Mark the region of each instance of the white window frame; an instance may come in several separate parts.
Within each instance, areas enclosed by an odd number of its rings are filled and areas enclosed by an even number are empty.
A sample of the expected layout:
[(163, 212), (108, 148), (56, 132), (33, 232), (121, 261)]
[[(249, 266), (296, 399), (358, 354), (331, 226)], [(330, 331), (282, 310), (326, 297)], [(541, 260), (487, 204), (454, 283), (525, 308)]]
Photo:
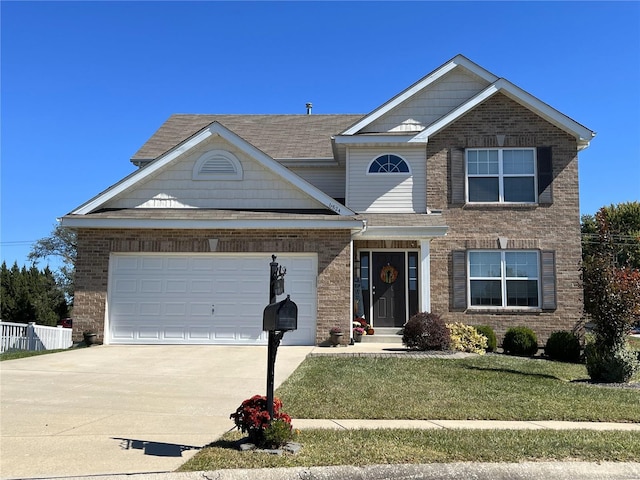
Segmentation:
[[(465, 150), (465, 199), (467, 203), (474, 204), (538, 204), (538, 198), (537, 149), (532, 147), (527, 147), (523, 148), (470, 148)], [(533, 173), (523, 174), (505, 174), (503, 171), (503, 154), (506, 150), (511, 151), (524, 150), (533, 152), (534, 169)], [(534, 199), (530, 202), (522, 202), (524, 201), (515, 202), (505, 201), (504, 196), (504, 178), (525, 178), (527, 177), (533, 177), (533, 189)], [(474, 201), (470, 201), (469, 196), (469, 178), (493, 178), (498, 177), (498, 200), (492, 202)], [(469, 174), (469, 151), (479, 152), (480, 151), (498, 151), (498, 168), (499, 170), (497, 174)]]
[[(242, 180), (243, 176), (243, 171), (241, 163), (235, 155), (225, 150), (210, 150), (201, 155), (194, 165), (192, 176), (192, 180), (223, 180), (227, 181)], [(227, 166), (229, 171), (222, 171), (218, 173), (212, 173), (202, 172), (202, 170), (208, 162), (217, 162), (222, 166)]]
[[(467, 282), (467, 304), (469, 309), (479, 309), (484, 310), (488, 309), (503, 310), (538, 310), (541, 308), (542, 296), (541, 288), (542, 276), (539, 250), (503, 250), (481, 249), (467, 250), (466, 260)], [(527, 306), (507, 305), (507, 281), (529, 281), (534, 279), (537, 283), (537, 305), (531, 306)], [(507, 277), (506, 253), (536, 253), (536, 259), (537, 277)], [(500, 281), (501, 285), (501, 305), (472, 305), (472, 301), (471, 282), (475, 280)], [(500, 277), (472, 277), (470, 260), (472, 253), (500, 253)]]
[[(378, 155), (369, 162), (366, 169), (366, 175), (375, 175), (373, 176), (382, 175), (389, 175), (410, 176), (412, 175), (412, 171), (410, 163), (402, 156), (395, 153), (383, 153)], [(407, 167), (408, 171), (406, 172), (382, 172), (384, 171), (372, 172), (370, 171), (373, 164), (380, 158), (387, 156), (393, 156), (398, 158), (404, 162)]]

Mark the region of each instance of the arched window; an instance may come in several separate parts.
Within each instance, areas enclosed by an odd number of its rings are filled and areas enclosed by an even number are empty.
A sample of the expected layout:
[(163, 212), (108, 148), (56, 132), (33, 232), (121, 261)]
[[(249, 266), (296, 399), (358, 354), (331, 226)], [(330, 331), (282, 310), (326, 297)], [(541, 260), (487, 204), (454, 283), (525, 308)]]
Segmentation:
[(368, 174), (395, 173), (410, 173), (410, 169), (409, 166), (405, 160), (398, 156), (393, 154), (385, 154), (374, 159), (370, 164), (368, 170)]
[(243, 172), (241, 164), (237, 158), (230, 152), (223, 150), (211, 150), (202, 155), (195, 164), (193, 171), (193, 180), (241, 180), (243, 176)]

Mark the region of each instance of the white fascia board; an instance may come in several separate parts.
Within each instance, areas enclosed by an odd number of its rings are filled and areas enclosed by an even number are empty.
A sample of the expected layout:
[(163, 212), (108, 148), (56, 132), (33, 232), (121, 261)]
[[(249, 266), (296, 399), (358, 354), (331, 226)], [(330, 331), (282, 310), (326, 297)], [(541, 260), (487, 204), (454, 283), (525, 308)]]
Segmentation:
[(342, 135), (334, 137), (334, 138), (336, 144), (352, 145), (385, 144), (401, 144), (413, 142), (416, 142), (415, 137), (410, 135), (365, 135), (343, 136)]
[(423, 239), (446, 236), (449, 226), (380, 226), (376, 227), (368, 226), (366, 228), (353, 235), (354, 239), (374, 239), (397, 240), (408, 240)]
[(505, 79), (500, 79), (484, 90), (437, 121), (430, 125), (422, 132), (415, 136), (411, 141), (421, 143), (428, 142), (428, 138), (442, 130), (478, 105), (497, 93), (500, 92), (537, 114), (559, 128), (574, 136), (578, 141), (580, 149), (586, 148), (595, 133), (566, 116)]
[(423, 89), (432, 84), (456, 68), (461, 67), (491, 83), (495, 82), (499, 78), (472, 62), (462, 55), (458, 55), (432, 72), (378, 108), (340, 135), (355, 135), (361, 130), (411, 97)]
[(136, 171), (111, 187), (71, 212), (73, 214), (87, 214), (103, 205), (107, 202), (157, 171), (190, 149), (194, 147), (213, 134), (209, 129), (205, 129), (195, 135), (157, 159), (146, 167)]
[(346, 229), (359, 231), (364, 228), (362, 220), (293, 220), (244, 220), (174, 219), (97, 218), (87, 215), (61, 217), (61, 226), (72, 228), (98, 228), (111, 229), (115, 228), (132, 229), (266, 229), (296, 229), (300, 230), (311, 229)]
[(588, 143), (595, 135), (593, 131), (580, 124), (532, 95), (513, 84), (505, 79), (501, 79), (498, 83), (500, 90), (515, 101), (530, 109), (561, 129), (573, 135), (579, 141)]

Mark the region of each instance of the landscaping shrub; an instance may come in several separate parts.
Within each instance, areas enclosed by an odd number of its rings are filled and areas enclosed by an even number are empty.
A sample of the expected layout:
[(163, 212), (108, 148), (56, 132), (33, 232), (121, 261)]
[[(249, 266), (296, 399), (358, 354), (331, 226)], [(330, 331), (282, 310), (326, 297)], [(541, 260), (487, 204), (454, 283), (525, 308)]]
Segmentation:
[(587, 371), (591, 379), (595, 381), (609, 383), (626, 383), (631, 379), (635, 372), (640, 369), (640, 363), (635, 352), (628, 348), (626, 345), (613, 349), (598, 343), (588, 343), (585, 348), (585, 358)]
[(538, 351), (537, 336), (533, 331), (527, 327), (512, 327), (507, 330), (503, 342), (503, 348), (504, 352), (513, 355), (532, 356)]
[(491, 327), (486, 325), (479, 325), (474, 327), (480, 334), (484, 335), (487, 339), (487, 343), (486, 352), (495, 352), (497, 348), (497, 339), (495, 333)]
[(551, 359), (566, 362), (579, 363), (581, 348), (579, 340), (572, 332), (566, 331), (558, 331), (551, 334), (547, 341), (544, 349), (545, 355)]
[(271, 425), (271, 430), (270, 434), (272, 440), (280, 435), (283, 428), (280, 424), (272, 425), (278, 421), (281, 421), (289, 426), (289, 434), (291, 431), (291, 417), (285, 413), (280, 411), (282, 407), (282, 403), (280, 399), (274, 397), (273, 421), (269, 418), (269, 414), (267, 406), (267, 401), (265, 396), (256, 395), (244, 401), (230, 417), (234, 421), (236, 428), (244, 433), (247, 433), (251, 442), (260, 447), (270, 447), (266, 441), (265, 432)]
[(446, 325), (450, 332), (451, 342), (451, 349), (463, 352), (476, 353), (481, 355), (485, 353), (487, 346), (487, 338), (476, 330), (473, 326), (466, 325), (459, 322)]
[(451, 342), (450, 334), (449, 330), (439, 315), (432, 313), (423, 312), (418, 313), (411, 317), (405, 326), (402, 339), (403, 343), (410, 349), (415, 350), (448, 350)]
[(292, 424), (283, 419), (275, 419), (264, 430), (264, 446), (268, 448), (278, 448), (288, 443), (292, 438)]

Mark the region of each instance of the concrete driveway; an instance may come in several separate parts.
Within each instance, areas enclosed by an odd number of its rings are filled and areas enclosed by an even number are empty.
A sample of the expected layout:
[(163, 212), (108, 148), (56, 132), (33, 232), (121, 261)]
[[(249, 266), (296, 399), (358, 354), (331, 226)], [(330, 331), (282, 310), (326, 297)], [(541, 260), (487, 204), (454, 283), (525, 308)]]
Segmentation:
[[(172, 471), (205, 446), (233, 427), (229, 416), (243, 400), (253, 395), (266, 393), (266, 346), (97, 346), (89, 348), (4, 362), (0, 363), (1, 411), (0, 475), (2, 479)], [(276, 387), (293, 372), (314, 347), (284, 347), (278, 349), (275, 378)]]

